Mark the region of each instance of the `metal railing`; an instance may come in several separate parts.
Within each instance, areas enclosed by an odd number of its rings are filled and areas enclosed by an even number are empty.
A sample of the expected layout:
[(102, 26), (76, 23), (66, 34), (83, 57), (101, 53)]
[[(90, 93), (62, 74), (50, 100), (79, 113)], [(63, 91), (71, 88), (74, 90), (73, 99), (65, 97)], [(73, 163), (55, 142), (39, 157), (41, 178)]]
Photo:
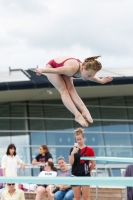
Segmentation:
[[(109, 176), (113, 177), (114, 175), (113, 176), (113, 171), (111, 170), (116, 169), (120, 169), (121, 175), (122, 176), (126, 175), (125, 174), (125, 170), (127, 166), (125, 163), (124, 165), (118, 164), (97, 164), (95, 168), (91, 171), (91, 176), (95, 177), (100, 176), (100, 177), (103, 176)], [(36, 169), (38, 170), (38, 174), (39, 174), (40, 168), (40, 166), (44, 166), (42, 164), (38, 165), (26, 164), (25, 166), (25, 170), (22, 171), (20, 167), (18, 165), (18, 175), (21, 176), (34, 176), (33, 174), (33, 170)], [(24, 192), (30, 194), (29, 195), (29, 200), (31, 194), (35, 194), (35, 192), (30, 191), (30, 189), (26, 192), (26, 191)], [(99, 199), (98, 198), (98, 186), (96, 186), (96, 196), (95, 200)], [(56, 164), (55, 165), (58, 169), (58, 165)], [(68, 163), (67, 166), (70, 166)], [(27, 173), (27, 169), (29, 170)]]
[[(121, 166), (115, 165), (106, 164), (104, 165), (97, 165), (91, 172), (91, 176), (95, 177), (100, 176), (109, 176), (113, 177), (114, 176), (112, 171), (113, 167), (115, 170), (116, 168), (120, 169), (121, 173), (121, 176), (124, 176), (126, 167), (126, 165), (123, 165), (121, 169), (119, 167)], [(38, 165), (27, 164), (26, 167), (28, 169), (30, 168), (31, 170), (37, 168), (35, 169), (39, 169), (41, 168), (39, 167), (43, 165)], [(95, 200), (99, 199), (98, 198), (98, 186), (96, 186), (96, 196)], [(55, 164), (56, 167), (58, 167), (58, 164)], [(66, 164), (69, 166), (70, 166), (70, 164)], [(20, 168), (19, 169), (20, 171)]]

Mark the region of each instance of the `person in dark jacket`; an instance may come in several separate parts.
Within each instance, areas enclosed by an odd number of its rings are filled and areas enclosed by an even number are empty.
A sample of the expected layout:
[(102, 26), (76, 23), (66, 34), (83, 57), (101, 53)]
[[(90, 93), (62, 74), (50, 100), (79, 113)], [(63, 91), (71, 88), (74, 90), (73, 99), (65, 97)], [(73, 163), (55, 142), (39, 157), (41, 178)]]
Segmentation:
[(41, 154), (39, 154), (33, 159), (32, 164), (35, 165), (39, 165), (37, 164), (41, 165), (43, 166), (40, 166), (40, 171), (42, 171), (45, 163), (49, 162), (47, 161), (53, 162), (53, 160), (52, 155), (51, 155), (47, 146), (48, 145), (41, 145), (39, 149), (40, 153)]

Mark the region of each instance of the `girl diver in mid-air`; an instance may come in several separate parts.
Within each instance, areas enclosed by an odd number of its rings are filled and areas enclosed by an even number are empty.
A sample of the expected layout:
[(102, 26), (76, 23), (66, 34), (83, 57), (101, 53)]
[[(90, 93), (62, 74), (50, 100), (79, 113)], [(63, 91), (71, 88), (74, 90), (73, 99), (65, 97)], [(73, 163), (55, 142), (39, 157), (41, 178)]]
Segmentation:
[[(101, 70), (102, 66), (100, 62), (96, 59), (101, 56), (93, 56), (95, 57), (90, 57), (85, 59), (82, 64), (82, 62), (78, 59), (69, 57), (59, 57), (48, 62), (45, 68), (41, 69), (36, 69), (36, 71), (37, 75), (41, 75), (43, 73), (47, 73), (46, 75), (48, 79), (55, 88), (60, 92), (62, 100), (66, 108), (75, 115), (75, 121), (79, 123), (81, 125), (85, 127), (89, 126), (88, 125), (88, 122), (93, 123), (93, 120), (87, 108), (84, 104), (80, 97), (78, 95), (74, 87), (73, 82), (73, 78), (81, 78), (84, 80), (88, 80), (104, 84), (108, 82), (112, 81), (112, 77), (107, 77), (99, 78), (95, 76), (98, 71)], [(81, 113), (79, 111), (80, 109)]]

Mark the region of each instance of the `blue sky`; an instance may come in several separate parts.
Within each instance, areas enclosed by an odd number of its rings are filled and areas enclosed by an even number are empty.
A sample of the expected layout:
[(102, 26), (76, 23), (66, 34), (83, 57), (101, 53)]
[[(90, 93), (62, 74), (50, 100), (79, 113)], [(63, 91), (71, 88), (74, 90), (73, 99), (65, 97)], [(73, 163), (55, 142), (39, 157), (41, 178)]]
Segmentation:
[(0, 71), (7, 71), (9, 66), (13, 68), (24, 68), (22, 69), (34, 68), (37, 64), (40, 67), (45, 67), (46, 63), (53, 58), (66, 55), (67, 56), (78, 58), (82, 60), (88, 56), (99, 55), (103, 56), (99, 59), (102, 63), (104, 69), (118, 67), (120, 68), (133, 67), (133, 28), (132, 24), (133, 18), (133, 0), (81, 0), (69, 0), (65, 1), (59, 0), (50, 0), (46, 1), (42, 0), (29, 0), (25, 1), (19, 0), (0, 0)]

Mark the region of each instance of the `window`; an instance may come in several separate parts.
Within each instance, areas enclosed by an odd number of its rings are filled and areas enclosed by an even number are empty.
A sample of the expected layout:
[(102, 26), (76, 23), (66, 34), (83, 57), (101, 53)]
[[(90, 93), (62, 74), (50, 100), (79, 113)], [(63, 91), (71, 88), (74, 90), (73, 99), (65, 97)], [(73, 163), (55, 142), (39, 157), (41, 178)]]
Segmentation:
[[(127, 148), (129, 147), (124, 148), (126, 147), (108, 147), (106, 148), (107, 156), (112, 157), (132, 157), (133, 156), (132, 152), (132, 148)], [(113, 163), (112, 161), (111, 163)]]
[(131, 146), (131, 143), (130, 134), (104, 134), (105, 142), (106, 147), (107, 145), (118, 146)]
[(100, 134), (93, 133), (92, 134), (90, 133), (86, 133), (85, 136), (85, 143), (90, 146), (103, 146), (104, 145), (103, 138), (103, 134), (98, 133)]
[(17, 146), (18, 145), (29, 145), (29, 134), (25, 132), (11, 132), (11, 143), (13, 143)]
[(30, 126), (30, 130), (44, 130), (44, 119), (38, 119), (40, 118), (44, 118), (44, 114), (42, 102), (40, 101), (35, 101), (31, 102), (30, 100), (29, 104), (29, 108), (28, 106), (29, 110), (29, 117), (33, 118), (35, 119), (31, 119), (29, 120)]
[[(10, 111), (9, 104), (7, 103), (3, 104), (5, 103), (0, 103), (0, 130), (10, 130), (10, 118), (9, 120), (10, 115)], [(6, 119), (7, 118), (9, 119)]]
[(39, 146), (47, 143), (46, 140), (46, 136), (45, 132), (41, 132), (37, 131), (39, 132), (30, 132), (30, 135), (31, 145), (39, 145)]
[[(123, 120), (127, 120), (127, 112), (126, 108), (118, 107), (119, 106), (125, 106), (125, 101), (124, 97), (114, 97), (112, 98), (101, 98), (100, 101), (100, 105), (105, 106), (100, 108), (101, 112), (101, 115), (102, 119), (105, 119), (105, 121), (102, 122), (103, 130), (105, 132), (129, 132), (129, 127), (126, 121), (120, 121)], [(108, 120), (109, 118), (109, 121), (106, 121), (106, 118)], [(119, 121), (117, 121), (118, 119)]]
[(63, 146), (61, 145), (65, 146), (67, 145), (69, 146), (73, 146), (75, 141), (73, 131), (68, 132), (64, 131), (66, 132), (61, 131), (63, 132), (59, 131), (61, 132), (47, 132), (47, 141), (48, 145), (56, 145), (60, 146), (58, 145)]
[[(68, 164), (69, 162), (69, 155), (71, 147), (59, 147), (53, 148), (52, 146), (52, 150), (53, 149), (55, 154), (52, 154), (53, 158), (54, 158), (54, 162), (57, 163), (57, 158), (61, 156), (63, 156)], [(50, 150), (51, 153), (51, 148), (49, 148)]]
[(55, 118), (53, 119), (49, 119), (45, 120), (46, 131), (47, 130), (72, 130), (73, 128), (73, 121), (72, 114), (67, 110), (63, 104), (54, 104), (48, 105), (50, 104), (46, 105), (45, 104), (44, 112), (46, 117), (49, 118)]
[[(22, 118), (27, 117), (26, 106), (22, 103), (11, 103), (10, 107), (11, 113), (11, 130), (24, 130), (28, 129), (27, 126), (27, 120)], [(14, 118), (16, 119), (12, 119), (12, 117)]]

